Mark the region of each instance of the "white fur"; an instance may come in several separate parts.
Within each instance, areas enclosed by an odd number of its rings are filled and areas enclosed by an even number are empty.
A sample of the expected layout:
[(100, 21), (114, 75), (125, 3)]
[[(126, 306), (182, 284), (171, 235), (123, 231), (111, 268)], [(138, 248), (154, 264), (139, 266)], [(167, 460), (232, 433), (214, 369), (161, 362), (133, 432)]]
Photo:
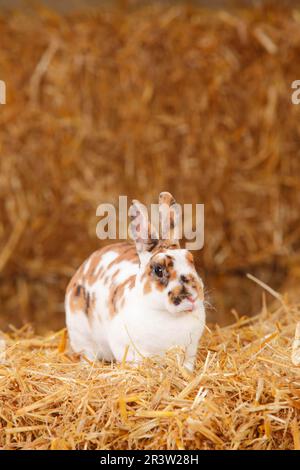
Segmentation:
[[(168, 299), (167, 292), (178, 285), (178, 278), (170, 282), (163, 292), (153, 289), (148, 295), (143, 293), (144, 283), (141, 279), (142, 275), (151, 255), (144, 252), (140, 257), (141, 265), (128, 261), (123, 261), (118, 264), (114, 264), (108, 269), (109, 264), (118, 256), (113, 249), (103, 255), (96, 272), (102, 268), (107, 269), (107, 275), (112, 276), (119, 268), (119, 272), (114, 281), (116, 285), (121, 283), (132, 275), (136, 275), (136, 283), (132, 289), (126, 288), (124, 292), (125, 302), (124, 306), (111, 319), (108, 308), (109, 286), (105, 285), (103, 279), (97, 280), (91, 287), (85, 286), (91, 296), (94, 294), (96, 303), (92, 317), (88, 318), (85, 311), (71, 311), (70, 302), (70, 292), (66, 297), (66, 319), (71, 345), (74, 351), (82, 353), (91, 360), (98, 359), (122, 361), (127, 348), (127, 361), (140, 362), (143, 357), (163, 354), (172, 347), (179, 346), (185, 348), (185, 365), (188, 369), (193, 370), (199, 340), (202, 334), (205, 323), (205, 312), (203, 301), (199, 299), (195, 302), (193, 311), (187, 312), (192, 306), (188, 300), (184, 300), (179, 306), (171, 305)], [(177, 273), (187, 275), (191, 273), (198, 276), (191, 266), (186, 262), (186, 250), (167, 250), (166, 254), (170, 255), (175, 258), (174, 266)], [(90, 262), (88, 259), (84, 272), (86, 273)], [(202, 281), (198, 278), (202, 286)]]

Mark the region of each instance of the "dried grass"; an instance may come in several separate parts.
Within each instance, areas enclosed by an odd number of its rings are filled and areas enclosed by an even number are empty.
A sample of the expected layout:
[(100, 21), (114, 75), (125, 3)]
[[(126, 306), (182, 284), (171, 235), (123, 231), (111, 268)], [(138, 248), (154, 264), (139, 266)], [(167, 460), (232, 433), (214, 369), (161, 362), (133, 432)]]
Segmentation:
[(160, 190), (171, 190), (180, 203), (205, 202), (206, 228), (205, 249), (197, 255), (198, 267), (217, 309), (213, 319), (228, 321), (230, 309), (234, 307), (244, 314), (256, 313), (260, 299), (259, 289), (244, 276), (248, 272), (278, 289), (294, 280), (299, 301), (300, 178), (299, 137), (300, 107), (291, 104), (291, 82), (300, 76), (299, 49), (300, 45), (299, 10), (277, 6), (239, 11), (204, 10), (194, 6), (155, 4), (138, 8), (102, 10), (98, 12), (63, 16), (42, 8), (30, 17), (16, 11), (0, 17), (0, 78), (7, 83), (7, 104), (0, 109), (0, 291), (1, 305), (0, 328), (5, 329), (10, 322), (17, 326), (32, 320), (39, 331), (62, 327), (64, 323), (63, 300), (65, 287), (74, 270), (100, 243), (95, 236), (97, 205), (102, 202), (117, 202), (120, 193), (149, 203), (155, 201)]
[[(7, 331), (0, 338), (0, 449), (300, 449), (299, 413), (300, 403), (299, 334), (300, 236), (299, 213), (300, 202), (299, 107), (290, 104), (291, 82), (299, 78), (300, 16), (299, 9), (271, 7), (239, 11), (208, 11), (192, 6), (153, 5), (130, 9), (115, 9), (65, 16), (40, 8), (31, 18), (15, 11), (0, 18), (0, 78), (7, 82), (7, 105), (0, 107), (0, 328)], [(145, 360), (142, 367), (83, 362), (69, 352), (65, 330), (48, 333), (64, 324), (63, 301), (65, 287), (75, 268), (100, 244), (95, 235), (97, 205), (102, 202), (116, 202), (120, 193), (152, 203), (161, 190), (171, 190), (179, 202), (206, 203), (206, 247), (197, 257), (198, 266), (217, 308), (215, 319), (228, 321), (229, 308), (238, 321), (229, 327), (211, 326), (202, 339), (195, 374), (189, 375), (181, 366), (182, 351), (172, 351), (163, 359)], [(256, 281), (278, 304), (269, 311), (264, 300), (262, 312), (254, 318), (238, 317), (236, 312), (257, 313), (260, 288), (251, 281)], [(48, 334), (39, 337), (29, 325), (18, 329), (8, 324), (20, 325), (29, 321)], [(277, 292), (287, 290), (288, 297)]]
[(6, 347), (0, 354), (0, 448), (5, 449), (296, 449), (300, 450), (300, 368), (293, 365), (291, 358), (295, 327), (300, 315), (300, 305), (291, 305), (285, 300), (271, 313), (266, 307), (254, 318), (240, 317), (235, 324), (224, 328), (214, 327), (207, 330), (201, 342), (195, 373), (191, 375), (183, 369), (181, 351), (173, 350), (161, 359), (146, 359), (141, 367), (135, 368), (127, 364), (111, 364), (81, 362), (66, 349), (66, 335), (64, 330), (43, 337), (35, 336), (28, 326), (5, 335)]

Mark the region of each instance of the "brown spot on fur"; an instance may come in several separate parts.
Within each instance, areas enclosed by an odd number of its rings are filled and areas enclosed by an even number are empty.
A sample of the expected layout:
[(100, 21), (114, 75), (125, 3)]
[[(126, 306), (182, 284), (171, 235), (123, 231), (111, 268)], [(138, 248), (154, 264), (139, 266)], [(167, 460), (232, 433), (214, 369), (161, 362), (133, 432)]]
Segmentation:
[[(80, 266), (69, 283), (67, 288), (66, 295), (69, 295), (70, 310), (75, 312), (80, 310), (85, 312), (90, 317), (94, 309), (96, 300), (94, 294), (90, 294), (89, 287), (91, 286), (100, 279), (104, 278), (104, 283), (108, 284), (109, 282), (114, 280), (120, 271), (119, 269), (116, 269), (111, 279), (110, 277), (109, 268), (115, 264), (125, 260), (138, 264), (139, 260), (134, 244), (131, 242), (123, 242), (106, 246), (95, 252)], [(100, 265), (103, 255), (109, 252), (115, 252), (118, 257), (106, 267)], [(134, 287), (135, 277), (134, 275), (134, 280), (128, 281), (128, 287), (130, 288)]]
[(173, 294), (173, 296), (178, 296), (182, 294), (184, 292), (185, 292), (187, 291), (183, 291), (183, 290), (182, 286), (176, 286), (171, 292), (170, 298)]
[[(111, 267), (123, 261), (129, 261), (133, 263), (139, 263), (138, 255), (137, 255), (135, 247), (133, 243), (126, 242), (122, 243), (118, 243), (110, 245), (95, 252), (92, 256), (91, 263), (88, 270), (86, 276), (88, 279), (90, 285), (103, 277), (106, 271), (110, 271)], [(115, 252), (118, 256), (105, 267), (103, 266), (99, 269), (99, 264), (103, 256), (106, 252)]]
[(84, 263), (76, 272), (70, 281), (67, 287), (66, 293), (68, 294), (68, 293), (72, 292), (73, 295), (73, 290), (74, 286), (75, 286), (82, 282), (82, 277), (84, 265)]
[(204, 294), (202, 286), (200, 282), (195, 275), (191, 274), (183, 276), (181, 276), (181, 280), (184, 284), (189, 286), (197, 292), (197, 295), (200, 300), (204, 300)]
[(131, 222), (130, 228), (132, 237), (135, 241), (136, 250), (140, 253), (145, 251), (152, 252), (159, 242), (159, 238), (154, 228), (151, 224), (148, 219), (147, 209), (137, 200), (133, 200), (132, 205), (129, 210), (129, 214)]
[(182, 286), (177, 286), (168, 293), (169, 299), (169, 301), (175, 305), (179, 305), (183, 299), (187, 298), (190, 294), (189, 292), (184, 285), (180, 285)]
[(152, 288), (151, 286), (151, 282), (150, 279), (147, 279), (147, 280), (144, 285), (143, 292), (146, 295), (151, 292)]
[(132, 275), (120, 284), (111, 287), (109, 295), (108, 305), (109, 311), (111, 317), (115, 316), (118, 312), (118, 303), (120, 308), (125, 303), (124, 294), (124, 292), (127, 286), (130, 291), (134, 286), (135, 284), (136, 276)]
[(189, 265), (193, 267), (194, 267), (194, 260), (193, 256), (191, 252), (187, 252), (186, 254), (186, 258)]
[(73, 312), (79, 311), (81, 310), (85, 311), (87, 303), (87, 292), (85, 288), (81, 285), (74, 284), (73, 289), (71, 292), (70, 301), (70, 307)]
[(128, 287), (130, 290), (133, 289), (134, 285), (135, 286), (136, 277), (137, 276), (133, 275), (131, 277), (130, 275)]
[(99, 268), (99, 264), (101, 261), (102, 254), (98, 251), (91, 255), (89, 268), (88, 269), (85, 275), (85, 279), (88, 285), (90, 286), (94, 284), (99, 278), (103, 272), (103, 268)]
[(116, 313), (115, 310), (114, 295), (115, 297), (115, 287), (111, 287), (109, 293), (108, 301), (108, 305), (109, 313), (111, 317)]
[(177, 273), (175, 269), (174, 268), (174, 259), (172, 256), (168, 255), (166, 257), (166, 268), (169, 274), (169, 280), (175, 280), (177, 276)]
[(117, 251), (116, 250), (112, 248), (112, 249), (118, 253), (118, 256), (109, 264), (107, 268), (108, 270), (116, 264), (118, 264), (122, 262), (123, 261), (129, 261), (133, 263), (139, 263), (139, 259), (136, 250), (134, 246), (128, 243), (126, 247), (125, 245), (124, 248)]
[[(133, 242), (122, 242), (109, 245), (98, 250), (91, 255), (78, 269), (70, 281), (67, 287), (66, 294), (72, 292), (74, 284), (80, 284), (84, 286), (90, 286), (103, 277), (110, 266), (120, 261), (127, 260), (137, 264), (140, 262), (134, 246)], [(118, 254), (117, 258), (105, 269), (104, 267), (98, 268), (104, 254), (112, 251)], [(89, 262), (89, 267), (86, 273), (83, 272)]]
[[(162, 252), (155, 254), (151, 257), (146, 269), (142, 276), (142, 281), (146, 280), (144, 288), (144, 293), (149, 293), (151, 289), (151, 283), (154, 282), (156, 289), (162, 291), (168, 284), (170, 280), (176, 279), (177, 274), (174, 268), (174, 258), (170, 255), (160, 256)], [(159, 267), (162, 269), (163, 273), (162, 277), (158, 277), (155, 273), (155, 267)]]
[(91, 293), (93, 294), (88, 294), (88, 300), (86, 308), (86, 313), (88, 317), (90, 324), (92, 320), (93, 311), (94, 312), (95, 310), (96, 301), (96, 297), (95, 293)]
[(195, 287), (199, 298), (202, 302), (204, 299), (204, 293), (202, 285), (198, 282), (197, 282)]
[(75, 297), (81, 296), (80, 295), (80, 294), (82, 287), (81, 285), (78, 285), (75, 290), (75, 295), (74, 293)]
[(155, 252), (155, 254), (159, 252), (163, 252), (163, 251), (168, 249), (169, 250), (179, 249), (180, 247), (179, 243), (174, 240), (160, 240), (158, 244), (153, 252), (153, 255)]
[(117, 277), (120, 272), (120, 269), (117, 269), (113, 275), (111, 279), (113, 280), (111, 281), (114, 281), (116, 277)]

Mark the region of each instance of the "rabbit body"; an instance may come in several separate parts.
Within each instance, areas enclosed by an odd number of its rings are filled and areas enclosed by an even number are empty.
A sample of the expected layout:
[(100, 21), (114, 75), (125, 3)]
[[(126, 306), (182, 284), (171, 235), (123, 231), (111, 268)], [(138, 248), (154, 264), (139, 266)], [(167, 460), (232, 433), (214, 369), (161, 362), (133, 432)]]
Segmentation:
[(143, 357), (161, 355), (175, 345), (185, 349), (185, 365), (188, 369), (193, 370), (199, 340), (205, 325), (205, 314), (202, 282), (195, 269), (191, 253), (184, 249), (180, 249), (177, 244), (152, 240), (143, 251), (138, 245), (130, 242), (112, 244), (95, 252), (86, 260), (73, 277), (67, 289), (65, 301), (67, 327), (72, 348), (75, 352), (83, 354), (90, 360), (101, 359), (108, 361), (121, 361), (126, 357), (127, 361), (138, 363)]

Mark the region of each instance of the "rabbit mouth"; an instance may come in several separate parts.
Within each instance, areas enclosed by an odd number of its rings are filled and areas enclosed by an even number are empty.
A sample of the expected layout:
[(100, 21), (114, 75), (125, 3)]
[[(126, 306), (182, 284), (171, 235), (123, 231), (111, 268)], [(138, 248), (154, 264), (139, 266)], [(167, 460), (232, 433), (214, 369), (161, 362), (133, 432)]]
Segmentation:
[(183, 310), (185, 312), (191, 312), (195, 310), (196, 308), (195, 303), (191, 303), (188, 307)]
[(198, 298), (197, 297), (189, 296), (190, 297), (186, 297), (181, 300), (181, 307), (180, 311), (183, 312), (190, 312), (195, 311)]

